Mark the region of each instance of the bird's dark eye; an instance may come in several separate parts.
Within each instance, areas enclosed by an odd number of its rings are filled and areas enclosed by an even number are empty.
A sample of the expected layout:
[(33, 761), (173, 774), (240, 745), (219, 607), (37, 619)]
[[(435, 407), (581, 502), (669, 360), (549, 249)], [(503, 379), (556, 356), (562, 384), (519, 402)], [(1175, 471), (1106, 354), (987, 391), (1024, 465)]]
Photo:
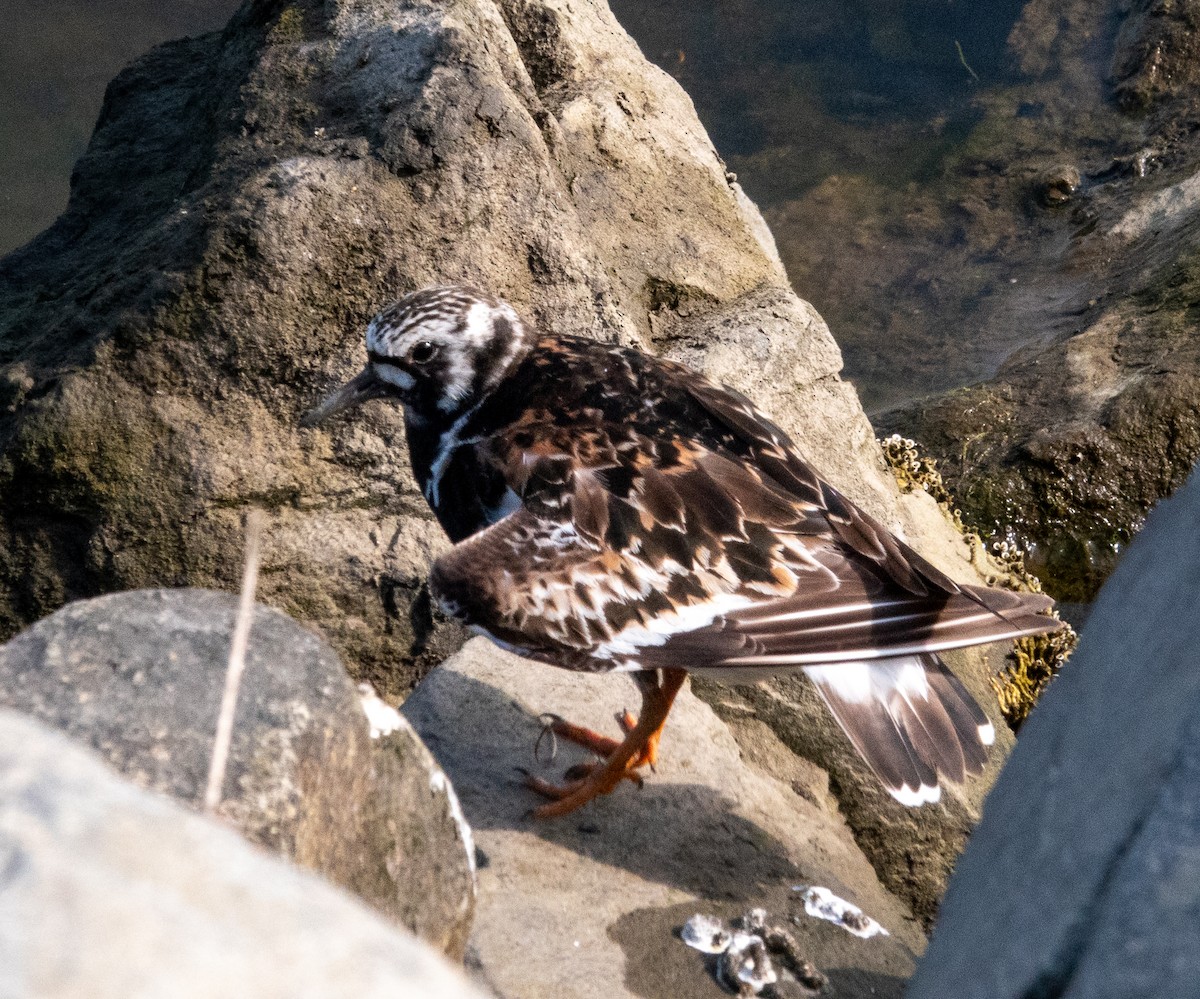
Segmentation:
[(437, 352), (436, 346), (431, 341), (420, 341), (411, 350), (409, 356), (411, 363), (418, 365), (424, 365), (433, 359)]

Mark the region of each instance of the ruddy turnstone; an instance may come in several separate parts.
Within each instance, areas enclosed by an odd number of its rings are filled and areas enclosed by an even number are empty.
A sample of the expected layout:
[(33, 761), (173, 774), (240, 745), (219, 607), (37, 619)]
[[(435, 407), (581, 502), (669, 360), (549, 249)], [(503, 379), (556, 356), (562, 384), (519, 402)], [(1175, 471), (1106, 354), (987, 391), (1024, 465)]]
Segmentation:
[(841, 495), (807, 464), (785, 433), (740, 394), (676, 363), (577, 336), (535, 332), (504, 301), (470, 287), (435, 287), (411, 293), (376, 315), (366, 330), (368, 365), (303, 420), (309, 426), (374, 397), (402, 403), (412, 465), (418, 484), (454, 546), (431, 567), (430, 590), (447, 613), (520, 655), (574, 671), (630, 671), (643, 694), (641, 716), (625, 715), (621, 741), (557, 720), (553, 730), (602, 757), (560, 786), (530, 777), (529, 786), (552, 800), (534, 811), (542, 818), (569, 812), (655, 761), (663, 723), (688, 671), (739, 682), (800, 669), (813, 681), (851, 742), (892, 795), (907, 806), (939, 800), (939, 777), (958, 782), (982, 769), (994, 731), (982, 709), (936, 655), (942, 650), (1052, 631), (1048, 597), (957, 584)]

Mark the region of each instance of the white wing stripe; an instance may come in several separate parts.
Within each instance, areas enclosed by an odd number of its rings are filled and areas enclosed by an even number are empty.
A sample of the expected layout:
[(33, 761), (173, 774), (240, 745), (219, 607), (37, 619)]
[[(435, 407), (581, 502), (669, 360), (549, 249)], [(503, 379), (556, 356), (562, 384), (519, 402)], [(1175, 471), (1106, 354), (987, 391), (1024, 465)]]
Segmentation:
[[(980, 644), (979, 639), (973, 636), (959, 637), (936, 641), (918, 641), (872, 648), (859, 648), (843, 651), (821, 651), (803, 654), (756, 654), (723, 658), (712, 663), (713, 666), (776, 666), (785, 667), (849, 662), (864, 659), (890, 658), (923, 653), (931, 653)], [(1030, 633), (1018, 628), (998, 633), (988, 637), (989, 642), (1003, 641)]]
[[(859, 620), (837, 624), (822, 625), (804, 628), (803, 635), (874, 630), (884, 625), (928, 618), (931, 612), (921, 611), (907, 614), (890, 616), (884, 618)], [(985, 610), (979, 614), (932, 621), (928, 624), (929, 631), (944, 630), (951, 627), (959, 627), (979, 621), (992, 620), (997, 616)]]

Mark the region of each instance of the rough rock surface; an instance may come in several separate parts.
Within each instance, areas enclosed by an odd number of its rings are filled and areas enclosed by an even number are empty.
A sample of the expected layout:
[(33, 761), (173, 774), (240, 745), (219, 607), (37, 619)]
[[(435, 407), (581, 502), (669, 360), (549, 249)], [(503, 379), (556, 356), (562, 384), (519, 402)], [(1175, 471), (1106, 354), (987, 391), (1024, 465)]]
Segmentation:
[(1200, 477), (1195, 477), (1174, 497), (1160, 505), (1102, 591), (1069, 666), (1047, 690), (988, 799), (986, 811), (957, 867), (929, 948), (907, 993), (912, 999), (998, 999), (1034, 996), (1194, 996), (1200, 963), (1195, 924), (1200, 907), (1200, 671)]
[[(601, 0), (401, 0), (251, 0), (220, 34), (168, 44), (148, 53), (113, 81), (90, 148), (76, 167), (70, 207), (53, 228), (0, 263), (0, 628), (11, 632), (74, 597), (148, 585), (230, 586), (240, 563), (239, 512), (250, 504), (269, 511), (262, 598), (322, 630), (355, 675), (393, 698), (461, 641), (461, 633), (435, 626), (423, 578), (443, 540), (409, 476), (399, 411), (380, 404), (329, 430), (300, 431), (296, 420), (331, 383), (362, 363), (362, 329), (372, 312), (407, 289), (437, 281), (472, 281), (510, 299), (531, 321), (681, 355), (762, 399), (834, 483), (952, 573), (973, 575), (966, 547), (929, 501), (899, 497), (853, 391), (838, 379), (840, 356), (822, 321), (791, 293), (763, 219), (727, 174), (680, 87), (646, 61)], [(966, 798), (912, 816), (876, 794), (822, 712), (785, 729), (791, 747), (830, 768), (841, 804), (888, 885), (928, 919), (987, 782), (969, 787)], [(967, 682), (990, 705), (982, 659), (974, 653), (954, 660)]]
[(333, 997), (483, 999), (483, 995), (427, 946), (384, 922), (355, 900), (306, 873), (268, 856), (220, 826), (119, 779), (92, 754), (27, 717), (0, 709), (0, 994), (9, 999), (137, 999), (170, 995), (181, 999)]
[[(630, 783), (563, 820), (539, 822), (527, 816), (538, 800), (521, 785), (519, 766), (555, 780), (580, 751), (562, 744), (556, 761), (537, 763), (533, 754), (542, 712), (556, 712), (601, 731), (616, 732), (614, 713), (639, 702), (628, 678), (573, 674), (514, 657), (477, 638), (422, 682), (401, 708), (453, 779), (486, 862), (481, 868), (479, 905), (468, 954), (500, 994), (515, 999), (671, 999), (726, 995), (707, 971), (704, 956), (681, 943), (677, 931), (696, 911), (729, 919), (760, 905), (794, 932), (802, 954), (829, 976), (838, 997), (898, 996), (924, 941), (920, 927), (880, 882), (857, 848), (820, 771), (793, 758), (765, 726), (743, 718), (745, 752), (708, 706), (684, 689), (666, 726), (660, 763), (640, 790)], [(837, 926), (806, 916), (791, 887), (798, 884), (827, 886), (882, 923), (891, 935), (859, 940)]]
[[(441, 772), (410, 729), (393, 731), (378, 744), (372, 741), (358, 695), (330, 647), (278, 611), (259, 606), (252, 625), (220, 814), (255, 842), (348, 888), (381, 912), (453, 956), (461, 958), (474, 907), (473, 851), (456, 818), (456, 804)], [(204, 794), (237, 604), (234, 596), (208, 591), (135, 591), (70, 604), (0, 647), (0, 705), (24, 711), (95, 749), (113, 766), (140, 785), (197, 806)]]

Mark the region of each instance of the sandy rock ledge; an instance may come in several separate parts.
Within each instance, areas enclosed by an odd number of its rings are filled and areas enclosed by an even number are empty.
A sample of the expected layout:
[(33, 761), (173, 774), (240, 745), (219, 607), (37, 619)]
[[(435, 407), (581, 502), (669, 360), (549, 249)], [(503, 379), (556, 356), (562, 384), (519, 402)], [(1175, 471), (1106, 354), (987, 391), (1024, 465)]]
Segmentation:
[[(615, 734), (614, 711), (638, 705), (636, 690), (626, 678), (571, 674), (506, 654), (478, 638), (427, 678), (401, 708), (452, 778), (483, 856), (479, 903), (467, 958), (503, 996), (514, 999), (698, 999), (725, 995), (706, 969), (704, 958), (677, 939), (680, 926), (697, 911), (731, 918), (757, 906), (780, 918), (803, 911), (791, 886), (821, 884), (856, 903), (890, 930), (891, 936), (860, 940), (833, 925), (801, 915), (793, 929), (804, 955), (829, 976), (838, 997), (899, 996), (925, 938), (906, 908), (885, 890), (854, 842), (816, 768), (796, 765), (792, 785), (767, 775), (744, 755), (726, 725), (685, 688), (667, 723), (660, 765), (640, 790), (630, 783), (565, 819), (538, 822), (526, 815), (537, 799), (521, 785), (521, 766), (555, 780), (579, 752), (563, 745), (554, 764), (539, 765), (532, 756), (543, 711), (559, 712), (574, 721)], [(792, 756), (761, 724), (749, 739), (759, 760)]]

